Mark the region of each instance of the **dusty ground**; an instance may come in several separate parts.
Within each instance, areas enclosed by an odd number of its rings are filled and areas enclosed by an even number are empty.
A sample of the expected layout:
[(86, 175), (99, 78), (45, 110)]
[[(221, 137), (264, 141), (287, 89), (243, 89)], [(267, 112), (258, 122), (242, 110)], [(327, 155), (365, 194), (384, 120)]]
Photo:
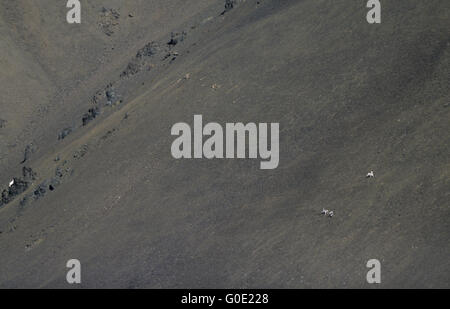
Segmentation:
[[(82, 262), (82, 287), (217, 288), (322, 288), (373, 287), (366, 283), (366, 262), (374, 257), (382, 263), (382, 287), (415, 288), (450, 287), (449, 131), (450, 6), (447, 0), (382, 0), (382, 24), (369, 26), (365, 18), (367, 10), (362, 1), (344, 0), (245, 0), (224, 14), (224, 0), (126, 0), (82, 1), (82, 25), (67, 25), (65, 1), (1, 0), (0, 7), (0, 191), (6, 190), (13, 176), (26, 184), (8, 197), (0, 208), (0, 287), (72, 287), (65, 282), (67, 260), (75, 258)], [(202, 114), (205, 122), (280, 122), (280, 166), (274, 170), (259, 170), (259, 160), (174, 160), (171, 155), (171, 126), (178, 121), (192, 123), (194, 114)], [(320, 215), (322, 208), (333, 209), (336, 215), (330, 219)], [(369, 170), (375, 171), (375, 179), (364, 178)]]

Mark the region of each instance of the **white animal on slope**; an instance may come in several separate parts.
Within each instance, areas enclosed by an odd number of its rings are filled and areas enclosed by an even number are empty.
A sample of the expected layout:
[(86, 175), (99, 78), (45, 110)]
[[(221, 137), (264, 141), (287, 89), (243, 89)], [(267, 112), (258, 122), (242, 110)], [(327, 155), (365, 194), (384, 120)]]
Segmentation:
[(333, 217), (334, 213), (334, 211), (326, 210), (328, 209), (323, 209), (321, 213), (322, 214), (326, 216)]
[(373, 178), (374, 177), (374, 173), (375, 172), (371, 171), (365, 176), (368, 178)]
[(9, 186), (10, 187), (12, 187), (13, 186), (15, 181), (14, 180), (14, 179), (10, 181)]

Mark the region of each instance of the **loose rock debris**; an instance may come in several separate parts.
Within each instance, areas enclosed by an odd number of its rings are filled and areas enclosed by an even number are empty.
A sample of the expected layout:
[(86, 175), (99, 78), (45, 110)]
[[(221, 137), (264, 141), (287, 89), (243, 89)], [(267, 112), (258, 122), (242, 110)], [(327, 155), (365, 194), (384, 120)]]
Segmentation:
[(171, 57), (172, 57), (171, 61), (174, 61), (179, 55), (180, 54), (176, 51), (170, 51), (164, 56), (163, 60), (165, 60)]
[(117, 102), (118, 98), (114, 89), (112, 85), (113, 84), (109, 84), (106, 89), (105, 94), (106, 95), (107, 103), (105, 103), (109, 106), (113, 105)]
[(172, 47), (176, 45), (180, 42), (183, 42), (187, 35), (187, 32), (185, 31), (180, 32), (182, 33), (176, 33), (172, 32), (171, 35), (171, 37), (167, 44), (170, 47)]
[(159, 52), (160, 48), (159, 44), (156, 42), (152, 41), (152, 42), (147, 43), (144, 47), (139, 50), (138, 51), (135, 57), (136, 58), (140, 59), (144, 57), (150, 57), (157, 54)]
[(53, 191), (58, 184), (59, 186), (59, 180), (55, 178), (51, 178), (53, 179), (46, 180), (41, 183), (34, 189), (32, 193), (26, 196), (20, 201), (20, 205), (22, 206), (26, 205), (29, 200), (30, 202), (30, 199), (37, 200), (45, 196), (48, 192), (49, 191)]
[(67, 176), (71, 176), (72, 175), (74, 171), (69, 167), (66, 166), (68, 162), (66, 161), (64, 161), (62, 165), (57, 166), (57, 167), (55, 170), (55, 177), (61, 179)]
[(125, 77), (131, 76), (136, 74), (140, 71), (141, 65), (137, 60), (132, 60), (134, 61), (129, 62), (126, 68), (120, 75), (120, 77)]
[(62, 140), (70, 134), (71, 134), (73, 129), (70, 127), (66, 128), (63, 129), (63, 130), (58, 133), (58, 140)]
[[(109, 83), (103, 90), (99, 91), (98, 90), (94, 96), (93, 95), (92, 103), (95, 105), (110, 106), (114, 105), (119, 101), (120, 95), (117, 94), (115, 89), (112, 83)], [(99, 108), (98, 106), (95, 108)]]
[(23, 167), (22, 172), (22, 178), (18, 178), (14, 177), (9, 183), (8, 188), (3, 190), (1, 194), (0, 207), (9, 203), (15, 199), (15, 197), (19, 195), (28, 189), (32, 181), (35, 180), (35, 174), (31, 168)]
[(160, 47), (158, 43), (157, 43), (153, 41), (149, 43), (148, 43), (142, 48), (138, 51), (134, 59), (131, 60), (128, 64), (125, 70), (121, 73), (120, 77), (128, 77), (137, 74), (146, 64), (146, 59), (155, 55), (160, 51)]
[(83, 157), (88, 151), (88, 146), (89, 145), (85, 144), (73, 154), (73, 158), (78, 159)]
[(20, 162), (21, 164), (25, 163), (36, 150), (36, 148), (32, 143), (27, 145), (24, 151), (24, 157), (22, 161)]
[(114, 128), (110, 130), (109, 130), (103, 135), (101, 136), (99, 140), (102, 141), (106, 140), (107, 139), (117, 131), (119, 129)]
[[(145, 46), (138, 50), (135, 56), (127, 65), (120, 75), (120, 78), (131, 77), (146, 68), (148, 72), (155, 67), (154, 60), (151, 62), (148, 61), (156, 55), (164, 53), (165, 56), (159, 59), (163, 61), (169, 58), (173, 61), (180, 55), (177, 51), (172, 50), (172, 47), (184, 41), (187, 35), (187, 31), (182, 31), (180, 32), (172, 32), (170, 39), (166, 44), (165, 49), (163, 43), (159, 43), (154, 41), (149, 42)], [(114, 88), (113, 83), (109, 83), (104, 89), (96, 92), (92, 97), (92, 102), (95, 107), (90, 109), (82, 117), (82, 126), (86, 125), (97, 117), (100, 113), (100, 104), (103, 106), (114, 106), (117, 102), (121, 103), (123, 102), (120, 97), (116, 92)], [(101, 22), (100, 24), (107, 34), (111, 35), (113, 32), (110, 27), (117, 25), (120, 14), (113, 9), (109, 9), (103, 8), (101, 14)], [(77, 128), (67, 127), (58, 134), (58, 139), (61, 140), (73, 132)]]
[(104, 6), (101, 11), (99, 21), (99, 25), (104, 33), (108, 36), (114, 35), (114, 31), (115, 27), (119, 24), (120, 13), (113, 9), (106, 9)]
[(237, 0), (226, 0), (225, 3), (225, 10), (220, 14), (223, 15), (234, 8), (237, 4)]
[(66, 176), (70, 176), (73, 174), (73, 170), (65, 165), (69, 162), (65, 161), (55, 169), (55, 176), (50, 178), (43, 181), (37, 186), (34, 188), (32, 193), (26, 195), (20, 202), (20, 204), (22, 207), (28, 204), (28, 202), (39, 199), (45, 196), (49, 192), (54, 191), (63, 181)]
[(26, 182), (27, 181), (30, 182), (36, 179), (36, 173), (31, 169), (33, 168), (23, 167), (22, 172), (22, 176)]
[(0, 203), (0, 207), (9, 203), (18, 195), (22, 193), (28, 189), (29, 185), (29, 183), (19, 178), (15, 178), (12, 180), (14, 180), (13, 184), (7, 189), (5, 189), (2, 191)]
[(85, 126), (91, 121), (97, 117), (100, 113), (100, 109), (97, 107), (96, 107), (89, 109), (88, 112), (83, 115), (82, 122), (83, 126)]

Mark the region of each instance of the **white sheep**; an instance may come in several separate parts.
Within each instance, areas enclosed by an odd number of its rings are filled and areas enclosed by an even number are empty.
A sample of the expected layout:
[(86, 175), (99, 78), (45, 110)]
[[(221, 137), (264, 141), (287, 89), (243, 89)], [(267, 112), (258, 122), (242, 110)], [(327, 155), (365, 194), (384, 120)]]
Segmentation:
[(14, 179), (9, 182), (9, 187), (12, 187), (13, 186), (15, 182)]
[(366, 178), (373, 178), (374, 177), (374, 173), (375, 172), (371, 171), (366, 175)]
[(326, 216), (333, 217), (334, 213), (334, 211), (326, 210), (328, 209), (323, 209), (321, 213), (322, 214)]

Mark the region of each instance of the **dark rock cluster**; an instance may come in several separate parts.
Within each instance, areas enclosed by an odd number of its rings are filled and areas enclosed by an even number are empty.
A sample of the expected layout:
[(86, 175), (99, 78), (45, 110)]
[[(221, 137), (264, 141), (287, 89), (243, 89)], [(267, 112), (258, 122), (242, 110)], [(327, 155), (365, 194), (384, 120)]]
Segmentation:
[(3, 190), (1, 194), (0, 207), (9, 203), (14, 200), (17, 196), (26, 191), (29, 187), (32, 181), (36, 179), (36, 174), (31, 168), (23, 167), (22, 172), (22, 178), (13, 177), (13, 184), (6, 189)]
[(66, 137), (71, 133), (72, 133), (72, 128), (70, 127), (66, 128), (65, 128), (58, 133), (58, 140), (62, 140)]
[(185, 31), (180, 32), (182, 33), (176, 33), (172, 32), (171, 35), (171, 37), (167, 44), (170, 47), (172, 47), (176, 45), (180, 42), (183, 42), (187, 35), (187, 32)]
[(90, 108), (87, 113), (84, 114), (82, 118), (82, 122), (83, 126), (85, 126), (91, 121), (97, 117), (100, 113), (100, 111), (98, 107), (93, 107), (95, 108)]
[(225, 3), (224, 9), (225, 7), (225, 10), (220, 14), (222, 15), (226, 13), (232, 9), (237, 5), (237, 0), (226, 0)]
[(160, 51), (160, 47), (158, 43), (152, 41), (148, 43), (142, 48), (138, 51), (135, 57), (130, 61), (125, 69), (121, 74), (120, 77), (129, 77), (138, 73), (145, 65), (147, 59), (155, 55)]

